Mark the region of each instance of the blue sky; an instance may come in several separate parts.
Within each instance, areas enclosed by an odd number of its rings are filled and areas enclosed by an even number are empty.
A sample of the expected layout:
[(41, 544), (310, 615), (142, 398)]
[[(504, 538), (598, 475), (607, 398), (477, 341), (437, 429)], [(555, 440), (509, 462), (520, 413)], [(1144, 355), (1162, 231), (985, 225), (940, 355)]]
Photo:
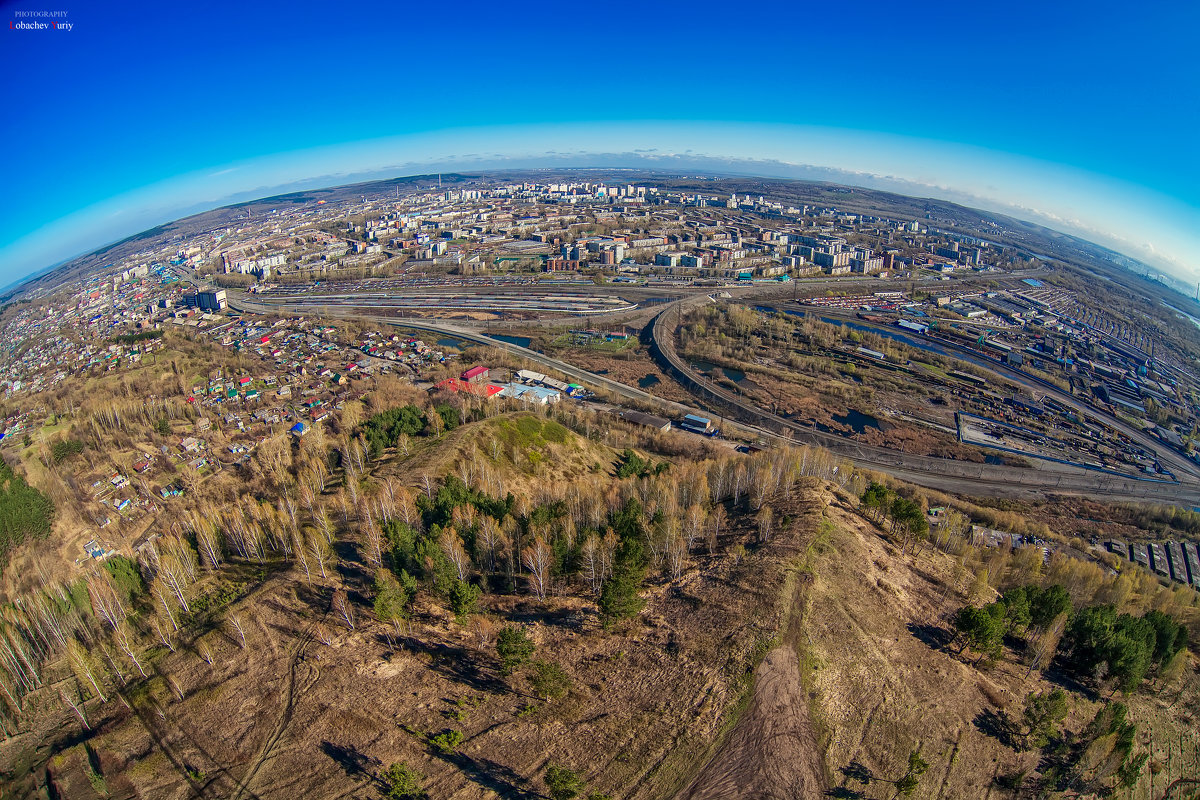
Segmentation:
[[(286, 186), (338, 183), (348, 176), (442, 168), (587, 162), (587, 153), (609, 154), (609, 162), (673, 164), (690, 157), (753, 160), (768, 175), (802, 163), (843, 170), (849, 183), (883, 175), (912, 191), (1005, 210), (1081, 234), (1186, 277), (1200, 268), (1200, 67), (1190, 54), (1200, 3), (925, 3), (538, 3), (254, 3), (61, 5), (4, 2), (0, 72), (8, 86), (0, 127), (5, 166), (0, 217), (0, 285), (74, 254), (189, 212)], [(66, 10), (70, 31), (7, 30), (22, 10)]]

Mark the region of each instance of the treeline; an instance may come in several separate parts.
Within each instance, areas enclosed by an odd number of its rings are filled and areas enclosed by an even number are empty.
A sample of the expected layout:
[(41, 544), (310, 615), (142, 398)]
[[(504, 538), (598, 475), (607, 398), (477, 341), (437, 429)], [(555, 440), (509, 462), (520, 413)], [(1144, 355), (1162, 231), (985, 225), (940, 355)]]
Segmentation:
[(393, 408), (374, 414), (361, 425), (360, 432), (365, 439), (371, 458), (378, 457), (385, 449), (399, 446), (409, 437), (422, 434), (435, 436), (456, 429), (462, 422), (462, 416), (458, 408), (445, 401), (434, 405), (428, 412), (410, 404)]
[[(622, 455), (610, 480), (569, 487), (545, 486), (535, 498), (491, 495), (487, 487), (498, 487), (487, 457), (466, 457), (461, 463), (463, 477), (453, 475), (415, 495), (405, 488), (389, 486), (364, 510), (360, 527), (365, 558), (376, 568), (388, 568), (401, 585), (413, 578), (453, 606), (456, 615), (470, 612), (458, 601), (469, 595), (460, 584), (475, 583), (481, 591), (510, 593), (525, 590), (542, 600), (557, 590), (579, 591), (597, 598), (603, 616), (611, 622), (637, 611), (637, 593), (647, 574), (677, 579), (700, 554), (715, 555), (722, 539), (733, 533), (736, 516), (746, 515), (755, 541), (766, 542), (791, 519), (775, 507), (795, 495), (799, 479), (819, 471), (826, 477), (829, 459), (808, 457), (807, 449), (682, 465), (668, 470), (669, 461), (652, 467), (649, 460), (629, 450)], [(390, 578), (376, 583), (391, 586)]]
[(385, 622), (404, 616), (419, 586), (424, 586), (461, 618), (475, 611), (475, 604), (482, 593), (515, 593), (524, 589), (543, 602), (557, 588), (578, 584), (595, 596), (603, 619), (608, 623), (634, 615), (642, 606), (638, 595), (650, 567), (665, 568), (668, 562), (682, 566), (684, 541), (666, 532), (667, 518), (662, 509), (649, 519), (639, 498), (629, 496), (621, 507), (601, 513), (593, 525), (580, 530), (565, 500), (548, 500), (521, 512), (512, 493), (501, 500), (470, 488), (455, 476), (449, 476), (433, 495), (417, 494), (414, 517), (407, 516), (408, 498), (400, 495), (401, 517), (388, 517), (385, 510), (380, 531), (385, 539), (382, 550), (371, 541), (374, 531), (365, 532), (369, 561), (384, 563), (391, 574), (377, 576), (375, 610)]
[(158, 340), (163, 337), (163, 330), (149, 330), (135, 333), (126, 334), (113, 337), (110, 341), (117, 344), (133, 344), (144, 341)]
[(58, 464), (71, 457), (82, 453), (85, 448), (83, 441), (75, 439), (61, 439), (54, 442), (51, 448), (51, 455), (54, 463)]
[(482, 593), (515, 593), (549, 604), (557, 594), (591, 597), (606, 625), (634, 615), (643, 607), (639, 592), (650, 580), (672, 580), (723, 551), (766, 543), (796, 520), (808, 501), (810, 478), (850, 482), (854, 473), (823, 450), (790, 448), (650, 469), (646, 457), (624, 460), (642, 468), (629, 475), (568, 484), (547, 482), (526, 495), (502, 491), (501, 461), (469, 448), (448, 477), (419, 476), (416, 487), (370, 477), (362, 453), (337, 456), (322, 436), (308, 436), (296, 448), (284, 447), (270, 468), (278, 493), (214, 497), (178, 511), (161, 535), (141, 550), (137, 564), (116, 558), (75, 585), (42, 588), (0, 614), (0, 725), (7, 734), (23, 727), (25, 695), (74, 677), (74, 686), (56, 697), (87, 726), (86, 702), (110, 698), (113, 686), (156, 674), (155, 657), (186, 645), (205, 660), (212, 658), (202, 632), (218, 624), (245, 647), (246, 632), (238, 615), (227, 608), (240, 591), (222, 579), (228, 564), (288, 565), (297, 579), (331, 591), (334, 614), (353, 629), (365, 611), (336, 568), (338, 540), (353, 542), (374, 574), (373, 590), (365, 586), (372, 615), (397, 635), (406, 635), (417, 597), (446, 606), (485, 641), (496, 639), (491, 618), (473, 613)]
[(999, 657), (1004, 638), (1016, 639), (1024, 646), (1031, 668), (1042, 668), (1050, 662), (1056, 649), (1061, 649), (1061, 663), (1079, 682), (1110, 683), (1127, 694), (1135, 691), (1149, 674), (1161, 674), (1178, 654), (1186, 648), (1188, 639), (1187, 629), (1171, 616), (1157, 610), (1150, 610), (1140, 617), (1120, 612), (1113, 603), (1088, 606), (1071, 613), (1071, 596), (1064, 587), (1056, 584), (1044, 587), (1029, 585), (1010, 589), (997, 600), (982, 607), (964, 606), (954, 616), (953, 623), (960, 652), (967, 647), (991, 658)]
[(1200, 536), (1200, 513), (1187, 508), (1172, 506), (1153, 506), (1151, 507), (1128, 507), (1125, 513), (1125, 521), (1149, 532), (1163, 536), (1169, 536), (1173, 531), (1192, 537)]
[(7, 563), (9, 554), (13, 548), (29, 539), (44, 538), (49, 534), (54, 519), (55, 507), (53, 501), (36, 489), (28, 485), (22, 476), (18, 475), (7, 462), (0, 460), (0, 571)]
[(915, 551), (918, 544), (928, 539), (929, 533), (929, 524), (923, 504), (913, 499), (905, 497), (877, 482), (871, 482), (864, 491), (860, 501), (870, 517), (878, 523), (889, 522), (892, 535), (898, 535), (904, 542), (906, 548), (911, 545)]

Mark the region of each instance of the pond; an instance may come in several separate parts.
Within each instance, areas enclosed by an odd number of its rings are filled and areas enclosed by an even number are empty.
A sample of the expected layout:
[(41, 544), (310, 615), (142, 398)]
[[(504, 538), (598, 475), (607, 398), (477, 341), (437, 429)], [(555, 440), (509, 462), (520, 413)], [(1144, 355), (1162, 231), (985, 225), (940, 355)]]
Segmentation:
[(818, 422), (813, 423), (814, 427), (818, 430), (848, 438), (855, 434), (862, 434), (868, 429), (884, 430), (883, 424), (876, 418), (853, 409), (848, 409), (844, 415), (832, 414), (832, 420), (842, 426), (852, 429), (848, 432), (842, 428), (838, 428)]
[(661, 382), (658, 376), (653, 374), (648, 374), (638, 380), (637, 384), (640, 388), (645, 389), (653, 387)]
[(461, 350), (465, 348), (466, 344), (464, 340), (453, 338), (443, 338), (436, 341), (437, 346), (444, 348)]
[(724, 368), (703, 360), (691, 361), (688, 364), (694, 369), (712, 377), (718, 377), (722, 374), (736, 383), (740, 383), (745, 380), (746, 376), (743, 371), (730, 368)]
[(1190, 321), (1194, 325), (1200, 328), (1200, 319), (1190, 314), (1163, 300), (1164, 301), (1160, 301), (1163, 305)]
[(832, 414), (832, 419), (838, 423), (850, 427), (857, 434), (862, 434), (869, 428), (879, 430), (881, 426), (879, 422), (876, 418), (853, 409), (848, 409), (845, 415)]
[(532, 339), (528, 337), (494, 334), (486, 334), (491, 338), (522, 347), (529, 348)]

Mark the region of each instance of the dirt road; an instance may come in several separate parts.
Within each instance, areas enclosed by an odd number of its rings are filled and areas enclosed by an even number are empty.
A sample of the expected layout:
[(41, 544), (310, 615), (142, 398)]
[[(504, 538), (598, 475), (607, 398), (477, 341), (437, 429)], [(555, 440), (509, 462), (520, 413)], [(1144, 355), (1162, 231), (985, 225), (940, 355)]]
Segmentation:
[(798, 658), (793, 646), (781, 645), (768, 653), (757, 672), (753, 699), (722, 747), (687, 789), (678, 795), (676, 800), (730, 800), (736, 798), (760, 800), (792, 800), (821, 797), (828, 789), (819, 745), (809, 718), (806, 694), (801, 682)]

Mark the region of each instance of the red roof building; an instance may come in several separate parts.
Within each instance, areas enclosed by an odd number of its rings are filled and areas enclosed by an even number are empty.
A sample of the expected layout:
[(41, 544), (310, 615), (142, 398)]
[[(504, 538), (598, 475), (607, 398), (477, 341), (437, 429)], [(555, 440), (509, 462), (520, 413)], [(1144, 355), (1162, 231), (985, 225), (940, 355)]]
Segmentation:
[(489, 375), (489, 369), (484, 366), (477, 366), (463, 372), (460, 377), (462, 381), (473, 383), (486, 383)]
[(503, 391), (502, 387), (489, 383), (470, 383), (463, 380), (450, 378), (435, 385), (434, 389), (466, 393), (489, 399)]

